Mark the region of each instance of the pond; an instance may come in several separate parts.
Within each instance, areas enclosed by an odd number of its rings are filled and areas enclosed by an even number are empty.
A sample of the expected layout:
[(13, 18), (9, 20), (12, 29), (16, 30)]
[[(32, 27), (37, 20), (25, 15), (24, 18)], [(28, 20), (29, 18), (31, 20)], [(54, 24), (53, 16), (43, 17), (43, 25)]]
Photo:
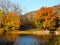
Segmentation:
[(0, 36), (0, 45), (60, 45), (60, 35), (58, 36), (51, 36), (48, 40), (47, 38), (46, 36), (46, 38), (47, 40), (44, 39), (42, 39), (44, 38), (40, 36), (40, 37), (33, 36), (29, 35), (21, 35), (18, 39), (17, 38), (15, 42), (14, 40), (13, 42), (5, 39), (6, 38), (1, 38)]
[(47, 42), (45, 40), (36, 38), (36, 37), (28, 35), (23, 35), (25, 36), (20, 36), (20, 38), (15, 41), (14, 45), (48, 45), (46, 44)]

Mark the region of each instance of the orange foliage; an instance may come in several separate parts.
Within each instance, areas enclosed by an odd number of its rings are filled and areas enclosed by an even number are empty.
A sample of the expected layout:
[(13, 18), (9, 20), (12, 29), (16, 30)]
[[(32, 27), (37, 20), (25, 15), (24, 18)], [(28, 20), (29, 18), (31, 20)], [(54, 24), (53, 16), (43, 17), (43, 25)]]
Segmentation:
[(46, 27), (53, 27), (56, 23), (56, 19), (57, 15), (53, 12), (53, 8), (49, 7), (50, 8), (46, 8), (42, 7), (41, 9), (37, 11), (38, 17), (40, 19), (44, 19), (45, 21), (44, 20), (43, 25), (44, 29)]
[(38, 17), (42, 19), (45, 17), (46, 9), (47, 8), (42, 7), (41, 9), (37, 11)]
[(50, 7), (46, 9), (49, 14), (52, 13), (53, 13), (53, 8)]

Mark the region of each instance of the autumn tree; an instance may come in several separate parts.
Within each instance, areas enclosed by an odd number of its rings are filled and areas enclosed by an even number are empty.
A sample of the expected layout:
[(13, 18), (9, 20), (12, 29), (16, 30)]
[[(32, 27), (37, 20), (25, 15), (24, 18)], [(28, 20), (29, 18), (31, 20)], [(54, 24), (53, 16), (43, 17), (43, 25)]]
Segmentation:
[[(46, 17), (42, 15), (46, 14), (45, 11), (46, 13), (46, 8), (42, 7), (41, 9), (37, 11), (38, 20), (37, 18), (36, 23), (37, 28), (42, 29), (43, 29), (43, 22), (46, 20), (44, 18)], [(44, 12), (44, 13), (43, 14), (43, 12)]]
[(49, 7), (50, 8), (46, 8), (42, 7), (41, 9), (37, 11), (38, 16), (39, 20), (39, 25), (43, 25), (41, 27), (49, 29), (55, 29), (56, 22), (57, 16), (53, 10), (53, 8)]
[(15, 12), (9, 12), (4, 19), (2, 23), (3, 25), (5, 30), (10, 30), (19, 29), (20, 25), (20, 16)]
[(4, 10), (0, 10), (0, 29), (2, 26), (2, 22), (5, 16), (4, 14)]

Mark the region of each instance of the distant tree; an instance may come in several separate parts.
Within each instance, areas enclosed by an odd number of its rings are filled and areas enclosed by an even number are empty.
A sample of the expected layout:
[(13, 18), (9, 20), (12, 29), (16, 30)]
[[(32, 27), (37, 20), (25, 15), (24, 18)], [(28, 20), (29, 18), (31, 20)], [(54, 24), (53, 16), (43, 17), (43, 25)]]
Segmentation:
[(10, 30), (19, 29), (21, 23), (20, 22), (20, 16), (15, 12), (9, 12), (3, 20), (2, 24), (3, 24), (5, 30)]

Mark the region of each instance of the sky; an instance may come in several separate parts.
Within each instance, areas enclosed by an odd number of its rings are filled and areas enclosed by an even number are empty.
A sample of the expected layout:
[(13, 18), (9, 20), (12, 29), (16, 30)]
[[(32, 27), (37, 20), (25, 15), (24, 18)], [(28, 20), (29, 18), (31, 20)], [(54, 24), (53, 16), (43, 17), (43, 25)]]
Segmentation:
[(11, 2), (19, 4), (19, 5), (23, 11), (22, 12), (23, 14), (28, 13), (28, 12), (37, 10), (41, 8), (42, 7), (49, 7), (60, 4), (60, 0), (11, 0)]

